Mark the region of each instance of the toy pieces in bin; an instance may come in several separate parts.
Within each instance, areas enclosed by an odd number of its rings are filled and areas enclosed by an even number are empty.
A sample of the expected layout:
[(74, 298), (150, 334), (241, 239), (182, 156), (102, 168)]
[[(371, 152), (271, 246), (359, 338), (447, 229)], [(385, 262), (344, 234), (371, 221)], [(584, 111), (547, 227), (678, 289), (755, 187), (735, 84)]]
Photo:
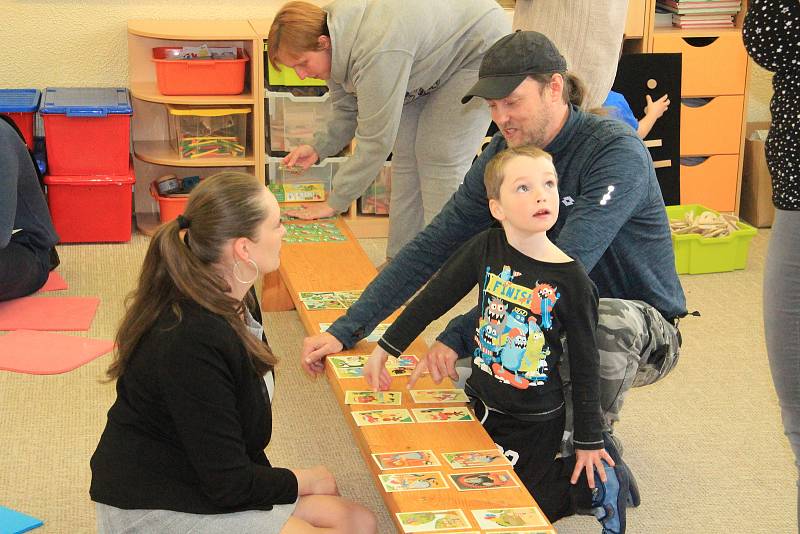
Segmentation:
[(269, 184), (269, 189), (275, 196), (278, 202), (302, 202), (325, 201), (325, 185), (321, 182), (309, 182), (307, 183), (301, 183), (293, 184), (289, 183), (279, 184)]
[(213, 155), (216, 156), (230, 156), (239, 157), (244, 155), (245, 151), (245, 147), (238, 142), (238, 138), (229, 136), (209, 137), (187, 137), (181, 137), (180, 144), (180, 152), (182, 157), (194, 158)]
[(209, 47), (205, 44), (198, 47), (186, 47), (170, 49), (163, 59), (172, 60), (230, 60), (237, 59), (237, 47)]
[(739, 229), (738, 226), (739, 219), (736, 215), (720, 214), (709, 211), (705, 211), (697, 215), (688, 210), (682, 218), (670, 220), (670, 227), (673, 234), (699, 234), (704, 237), (725, 237)]
[(201, 180), (199, 176), (190, 176), (179, 178), (175, 175), (169, 174), (170, 175), (165, 175), (157, 179), (157, 188), (160, 195), (167, 196), (187, 196), (191, 191)]

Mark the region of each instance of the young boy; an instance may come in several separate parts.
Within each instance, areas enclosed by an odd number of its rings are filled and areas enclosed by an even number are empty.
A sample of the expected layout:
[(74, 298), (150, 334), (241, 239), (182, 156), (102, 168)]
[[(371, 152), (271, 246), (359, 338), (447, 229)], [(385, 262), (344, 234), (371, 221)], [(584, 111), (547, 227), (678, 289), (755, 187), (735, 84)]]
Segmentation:
[[(367, 364), (364, 375), (372, 387), (388, 389), (390, 378), (384, 366), (389, 354), (398, 356), (428, 325), (452, 307), (479, 282), (481, 316), (477, 324), (471, 376), (464, 386), (485, 429), (513, 464), (515, 470), (551, 522), (574, 513), (577, 507), (591, 508), (602, 522), (604, 534), (625, 532), (625, 509), (629, 480), (627, 470), (610, 440), (602, 432), (599, 392), (599, 357), (594, 337), (597, 320), (597, 292), (581, 264), (565, 254), (549, 240), (546, 233), (556, 221), (559, 208), (557, 177), (550, 155), (540, 149), (528, 146), (507, 149), (494, 157), (486, 168), (485, 181), (490, 211), (504, 228), (492, 228), (474, 237), (458, 250), (380, 339)], [(557, 458), (565, 423), (565, 405), (559, 365), (565, 335), (569, 348), (574, 418), (576, 456)], [(425, 366), (439, 365), (426, 357), (408, 383), (410, 388)], [(594, 470), (602, 482), (595, 489)], [(573, 487), (585, 473), (588, 479)], [(444, 367), (453, 370), (452, 360)]]

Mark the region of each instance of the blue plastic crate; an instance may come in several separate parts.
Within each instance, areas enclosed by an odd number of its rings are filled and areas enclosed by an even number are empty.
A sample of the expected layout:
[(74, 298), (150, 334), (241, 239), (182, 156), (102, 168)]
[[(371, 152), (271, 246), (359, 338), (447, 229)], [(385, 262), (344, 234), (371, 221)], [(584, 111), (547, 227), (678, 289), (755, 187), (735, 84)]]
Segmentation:
[(39, 106), (41, 94), (38, 89), (0, 89), (0, 113), (29, 113), (36, 112)]
[(42, 104), (39, 110), (41, 114), (63, 114), (69, 117), (104, 117), (110, 114), (132, 114), (132, 107), (127, 88), (57, 88), (46, 88), (42, 100)]

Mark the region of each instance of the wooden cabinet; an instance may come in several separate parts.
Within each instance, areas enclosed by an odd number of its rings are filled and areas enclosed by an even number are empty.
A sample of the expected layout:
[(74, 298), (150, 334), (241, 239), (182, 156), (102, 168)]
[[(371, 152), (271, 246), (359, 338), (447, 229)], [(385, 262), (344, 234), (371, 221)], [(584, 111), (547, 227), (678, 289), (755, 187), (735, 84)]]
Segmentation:
[[(224, 170), (236, 170), (251, 173), (264, 181), (263, 144), (263, 111), (260, 52), (261, 42), (248, 21), (177, 21), (131, 20), (128, 24), (129, 83), (133, 106), (132, 135), (136, 179), (135, 194), (135, 207), (137, 228), (150, 235), (158, 225), (157, 204), (150, 194), (150, 182), (164, 174), (208, 176)], [(235, 46), (243, 49), (250, 59), (245, 68), (245, 87), (242, 94), (219, 96), (167, 96), (160, 93), (157, 86), (155, 65), (152, 59), (153, 47), (167, 47), (201, 46)], [(247, 114), (247, 145), (244, 157), (223, 157), (204, 159), (182, 159), (171, 145), (166, 104), (207, 105), (232, 105), (249, 107), (251, 112)]]
[[(735, 28), (704, 29), (650, 28), (648, 51), (655, 53), (680, 53), (682, 58), (681, 121), (681, 156), (693, 157), (692, 164), (681, 164), (680, 193), (681, 204), (697, 203), (719, 211), (738, 213), (741, 181), (748, 81), (748, 58), (742, 42), (741, 29), (747, 4), (744, 0), (741, 11), (735, 18)], [(656, 0), (649, 0), (654, 10)]]

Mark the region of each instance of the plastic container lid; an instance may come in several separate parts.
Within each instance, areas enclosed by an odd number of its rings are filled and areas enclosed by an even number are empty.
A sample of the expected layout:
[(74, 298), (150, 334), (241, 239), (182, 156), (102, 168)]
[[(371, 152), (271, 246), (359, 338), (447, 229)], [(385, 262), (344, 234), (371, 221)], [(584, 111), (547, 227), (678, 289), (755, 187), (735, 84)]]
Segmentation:
[(131, 102), (126, 88), (46, 88), (43, 97), (41, 106), (39, 110), (42, 114), (64, 114), (69, 117), (104, 117), (110, 114), (132, 114)]
[(237, 114), (247, 114), (251, 112), (251, 108), (247, 107), (220, 106), (208, 107), (202, 107), (186, 105), (172, 104), (167, 104), (167, 109), (171, 115), (184, 116), (221, 116)]
[(0, 112), (9, 113), (35, 112), (38, 108), (41, 95), (39, 89), (0, 89)]

